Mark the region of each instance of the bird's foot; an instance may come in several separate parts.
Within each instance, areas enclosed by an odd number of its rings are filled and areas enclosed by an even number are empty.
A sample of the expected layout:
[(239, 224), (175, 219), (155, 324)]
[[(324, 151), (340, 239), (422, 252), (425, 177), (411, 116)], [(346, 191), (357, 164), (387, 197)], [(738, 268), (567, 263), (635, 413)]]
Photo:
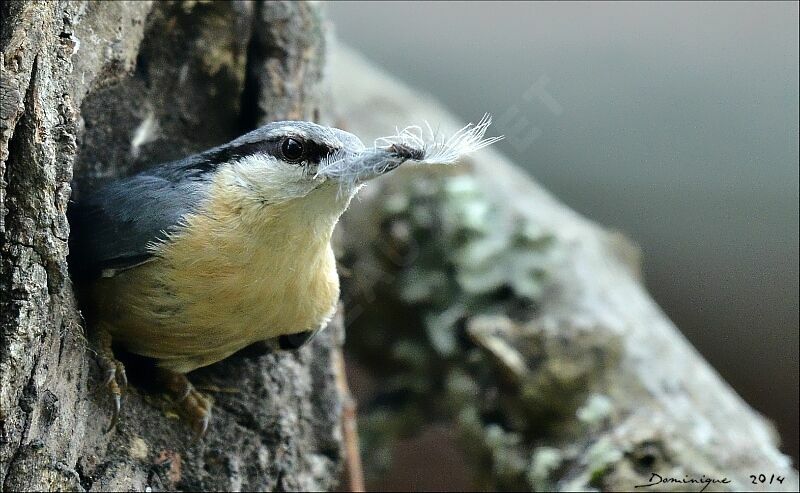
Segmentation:
[(197, 438), (203, 437), (207, 431), (211, 414), (212, 402), (207, 396), (197, 390), (184, 374), (165, 369), (158, 368), (158, 380), (176, 404), (178, 413), (189, 423)]
[(121, 406), (121, 396), (128, 383), (124, 365), (115, 357), (112, 347), (112, 338), (110, 334), (107, 330), (102, 329), (95, 332), (95, 344), (97, 351), (97, 362), (104, 376), (103, 385), (108, 395), (112, 396), (113, 402), (113, 410), (110, 424), (106, 432), (108, 432), (115, 428), (118, 422)]

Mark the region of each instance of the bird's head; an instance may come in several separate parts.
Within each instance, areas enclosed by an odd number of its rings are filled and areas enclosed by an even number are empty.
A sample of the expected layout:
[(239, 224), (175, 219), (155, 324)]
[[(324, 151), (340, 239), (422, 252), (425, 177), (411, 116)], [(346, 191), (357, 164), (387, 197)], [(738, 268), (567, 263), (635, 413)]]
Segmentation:
[[(335, 189), (345, 197), (353, 192), (340, 187), (338, 181), (321, 171), (332, 159), (345, 159), (356, 163), (367, 150), (358, 137), (345, 131), (304, 121), (280, 121), (268, 124), (206, 154), (228, 164), (221, 170), (230, 184), (238, 187), (242, 196), (266, 205), (277, 205), (306, 198)], [(391, 156), (385, 155), (386, 162), (403, 162)]]
[(274, 211), (284, 210), (288, 207), (302, 208), (309, 217), (313, 214), (338, 218), (358, 189), (367, 181), (391, 171), (407, 161), (426, 163), (452, 163), (460, 156), (495, 142), (498, 138), (483, 139), (483, 135), (491, 122), (487, 115), (476, 125), (470, 124), (449, 139), (437, 141), (431, 132), (431, 139), (423, 139), (420, 127), (409, 127), (393, 136), (377, 139), (373, 146), (365, 146), (357, 136), (342, 130), (303, 121), (282, 121), (270, 123), (227, 144), (210, 150), (198, 156), (201, 162), (225, 163), (217, 171), (227, 190), (244, 203), (258, 204), (262, 208), (269, 207)]

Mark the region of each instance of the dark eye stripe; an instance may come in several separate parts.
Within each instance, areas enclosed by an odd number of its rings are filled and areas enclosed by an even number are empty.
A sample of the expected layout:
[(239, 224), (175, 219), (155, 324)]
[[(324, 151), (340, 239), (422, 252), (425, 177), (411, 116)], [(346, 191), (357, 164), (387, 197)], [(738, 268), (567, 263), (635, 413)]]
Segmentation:
[[(212, 171), (221, 164), (259, 153), (266, 153), (278, 159), (284, 159), (281, 148), (282, 144), (287, 137), (281, 136), (255, 142), (242, 143), (234, 145), (227, 145), (218, 147), (197, 155), (186, 163), (186, 168), (196, 169), (202, 172), (208, 172)], [(306, 153), (306, 159), (303, 163), (319, 164), (324, 158), (334, 151), (327, 146), (310, 141), (305, 141)]]
[[(202, 163), (209, 167), (215, 167), (221, 164), (252, 155), (265, 152), (272, 155), (280, 151), (276, 147), (275, 143), (270, 141), (261, 141), (263, 142), (246, 143), (234, 146), (226, 146), (215, 148), (201, 154)], [(270, 151), (270, 147), (275, 148)]]
[(307, 150), (307, 158), (310, 163), (314, 164), (318, 164), (326, 157), (334, 151), (333, 149), (325, 145), (323, 145), (313, 142), (306, 142)]

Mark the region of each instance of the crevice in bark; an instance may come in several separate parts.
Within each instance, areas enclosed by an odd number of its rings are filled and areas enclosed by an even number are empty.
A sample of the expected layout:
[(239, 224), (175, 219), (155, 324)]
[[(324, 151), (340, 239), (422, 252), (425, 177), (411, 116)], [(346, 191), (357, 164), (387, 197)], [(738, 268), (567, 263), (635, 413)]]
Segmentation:
[(254, 65), (257, 60), (263, 60), (266, 56), (260, 48), (260, 43), (257, 42), (256, 28), (257, 24), (255, 20), (259, 14), (261, 8), (259, 4), (256, 8), (248, 33), (248, 38), (246, 51), (245, 74), (245, 80), (243, 89), (241, 94), (239, 118), (239, 129), (242, 134), (257, 128), (260, 115), (258, 109), (259, 80), (253, 75), (255, 70)]
[[(109, 410), (104, 394), (95, 392), (99, 381), (91, 353), (80, 330), (81, 315), (74, 307), (65, 261), (68, 226), (63, 218), (74, 161), (75, 195), (102, 180), (131, 173), (146, 166), (216, 145), (239, 135), (247, 40), (239, 38), (242, 32), (290, 27), (272, 26), (270, 17), (255, 20), (250, 2), (63, 2), (3, 2), (2, 154), (2, 260), (0, 264), (3, 380), (0, 420), (0, 484), (6, 490), (102, 489), (106, 490), (153, 489), (329, 489), (335, 487), (339, 466), (336, 449), (337, 395), (327, 371), (331, 346), (340, 342), (327, 334), (294, 355), (267, 355), (251, 360), (232, 360), (208, 369), (199, 377), (222, 387), (241, 385), (239, 394), (218, 393), (211, 434), (198, 443), (184, 424), (169, 419), (156, 398), (133, 387), (125, 396), (122, 420), (116, 430), (105, 434)], [(132, 144), (132, 135), (149, 116), (158, 124), (149, 141)], [(284, 3), (280, 8), (306, 16), (317, 7)], [(266, 100), (265, 111), (278, 115), (285, 109)], [(314, 67), (322, 60), (312, 55), (305, 62)], [(298, 79), (293, 64), (284, 76)], [(277, 84), (281, 80), (261, 79), (261, 84)], [(310, 395), (313, 387), (326, 397)], [(140, 69), (132, 73), (137, 57)], [(262, 86), (256, 95), (272, 89)]]

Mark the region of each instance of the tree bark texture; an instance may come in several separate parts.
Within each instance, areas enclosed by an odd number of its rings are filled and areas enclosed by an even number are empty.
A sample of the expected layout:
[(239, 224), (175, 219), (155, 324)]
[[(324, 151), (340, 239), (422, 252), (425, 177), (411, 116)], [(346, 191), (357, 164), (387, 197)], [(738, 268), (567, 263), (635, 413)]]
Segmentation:
[[(476, 486), (489, 489), (626, 491), (650, 481), (652, 472), (668, 478), (728, 478), (730, 483), (710, 485), (705, 491), (797, 491), (797, 476), (789, 458), (778, 451), (778, 438), (769, 422), (752, 410), (710, 367), (655, 304), (641, 284), (638, 249), (620, 234), (601, 229), (560, 203), (493, 149), (486, 149), (460, 166), (403, 168), (364, 188), (341, 224), (342, 257), (348, 272), (344, 289), (349, 361), (361, 367), (360, 415), (361, 439), (371, 451), (365, 457), (367, 472), (373, 479), (391, 464), (392, 442), (415, 434), (432, 423), (449, 423), (461, 437), (461, 449)], [(461, 126), (436, 101), (397, 82), (349, 50), (339, 46), (330, 57), (332, 93), (340, 123), (367, 142), (397, 127), (430, 123), (448, 136)], [(662, 483), (649, 490), (700, 490), (701, 485)], [(754, 484), (749, 475), (783, 476), (783, 483)]]
[(324, 25), (317, 7), (304, 3), (178, 1), (174, 2), (14, 1), (2, 3), (0, 141), (0, 235), (2, 258), (0, 277), (0, 480), (3, 490), (138, 490), (151, 489), (220, 490), (321, 490), (335, 488), (341, 467), (340, 416), (342, 399), (335, 382), (335, 352), (341, 343), (341, 327), (331, 327), (300, 352), (248, 358), (235, 357), (197, 372), (192, 379), (215, 399), (209, 435), (198, 441), (157, 393), (148, 393), (129, 372), (134, 384), (124, 396), (120, 426), (106, 433), (111, 411), (109, 398), (100, 390), (99, 372), (85, 338), (66, 263), (69, 228), (65, 214), (69, 199), (101, 182), (228, 141), (267, 119), (310, 118), (318, 113), (325, 43)]

